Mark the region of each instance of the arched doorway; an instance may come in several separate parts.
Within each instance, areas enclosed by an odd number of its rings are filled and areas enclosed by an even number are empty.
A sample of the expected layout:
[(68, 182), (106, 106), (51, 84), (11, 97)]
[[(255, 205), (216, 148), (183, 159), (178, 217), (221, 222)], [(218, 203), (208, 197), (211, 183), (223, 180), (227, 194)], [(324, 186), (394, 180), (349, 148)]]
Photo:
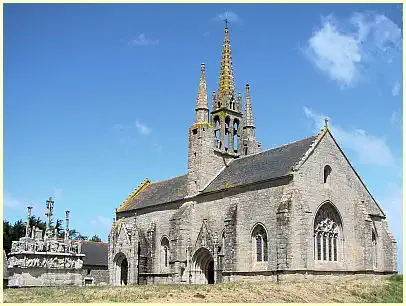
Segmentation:
[(121, 252), (115, 255), (114, 260), (114, 277), (113, 284), (117, 286), (118, 285), (127, 285), (129, 282), (129, 264), (126, 256)]
[(213, 257), (210, 251), (206, 248), (202, 247), (195, 252), (192, 258), (193, 268), (192, 275), (193, 279), (193, 283), (200, 284), (215, 284), (214, 271), (214, 262)]
[(127, 285), (128, 281), (128, 263), (127, 258), (124, 258), (121, 263), (121, 271), (120, 284), (125, 285)]

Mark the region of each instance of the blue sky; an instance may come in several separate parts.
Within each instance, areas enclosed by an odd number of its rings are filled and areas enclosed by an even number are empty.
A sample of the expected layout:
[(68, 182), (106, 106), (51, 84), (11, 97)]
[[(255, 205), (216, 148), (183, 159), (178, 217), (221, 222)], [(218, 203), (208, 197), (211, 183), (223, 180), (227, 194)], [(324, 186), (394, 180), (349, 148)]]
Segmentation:
[(43, 216), (46, 198), (55, 197), (55, 217), (63, 220), (65, 209), (71, 210), (71, 227), (86, 235), (98, 234), (105, 242), (116, 209), (146, 176), (155, 181), (187, 173), (187, 130), (193, 121), (201, 61), (205, 63), (209, 93), (217, 89), (225, 15), (231, 21), (230, 32), (237, 89), (243, 92), (245, 82), (250, 83), (258, 139), (266, 149), (312, 135), (322, 127), (323, 117), (328, 116), (333, 134), (373, 195), (387, 214), (390, 228), (398, 240), (399, 257), (402, 252), (402, 9), (401, 4), (232, 4), (4, 4), (4, 218), (11, 221), (25, 217), (27, 204), (34, 206), (33, 214)]

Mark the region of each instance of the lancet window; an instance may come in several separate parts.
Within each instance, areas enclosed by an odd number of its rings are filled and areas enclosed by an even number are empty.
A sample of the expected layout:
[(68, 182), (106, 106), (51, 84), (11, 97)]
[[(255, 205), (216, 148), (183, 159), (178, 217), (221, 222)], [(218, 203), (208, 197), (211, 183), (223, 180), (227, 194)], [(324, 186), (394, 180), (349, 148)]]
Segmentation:
[(167, 237), (163, 237), (161, 240), (161, 250), (162, 262), (164, 268), (168, 267), (169, 261), (169, 241)]
[(269, 261), (268, 260), (268, 249), (267, 234), (265, 229), (261, 224), (257, 224), (252, 232), (253, 249), (256, 255), (255, 258), (257, 262)]

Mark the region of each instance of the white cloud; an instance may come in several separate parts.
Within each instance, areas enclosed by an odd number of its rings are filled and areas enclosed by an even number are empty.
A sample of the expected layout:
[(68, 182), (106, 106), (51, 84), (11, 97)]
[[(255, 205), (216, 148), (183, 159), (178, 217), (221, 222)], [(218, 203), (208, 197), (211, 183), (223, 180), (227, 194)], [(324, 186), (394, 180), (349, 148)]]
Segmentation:
[[(383, 138), (368, 134), (365, 130), (359, 129), (355, 129), (351, 130), (345, 129), (338, 125), (334, 125), (329, 119), (329, 128), (337, 141), (343, 148), (349, 149), (355, 152), (360, 163), (365, 164), (371, 164), (381, 166), (386, 166), (393, 167), (395, 163), (393, 155), (390, 149)], [(315, 130), (319, 131), (324, 125), (324, 118), (328, 117), (322, 114), (317, 113), (306, 107), (304, 107), (305, 116), (313, 120)]]
[(363, 13), (354, 13), (348, 20), (340, 22), (332, 16), (323, 17), (321, 26), (314, 31), (312, 35), (308, 40), (305, 53), (310, 61), (321, 71), (327, 75), (332, 80), (336, 81), (341, 88), (346, 88), (356, 85), (362, 78), (369, 62), (377, 60), (381, 54), (384, 61), (390, 61), (389, 53), (400, 50), (402, 42), (401, 31), (398, 26), (385, 16), (381, 14)]
[(142, 46), (155, 45), (159, 44), (159, 40), (154, 40), (149, 38), (143, 33), (142, 33), (138, 35), (136, 39), (130, 40), (128, 43), (129, 46)]
[(241, 22), (241, 20), (239, 16), (235, 13), (230, 11), (225, 11), (225, 12), (217, 14), (214, 18), (215, 21), (219, 21), (224, 22), (225, 19), (229, 20), (228, 21), (228, 22), (232, 22), (236, 23)]
[(359, 77), (359, 64), (361, 60), (361, 53), (357, 41), (353, 36), (344, 34), (339, 31), (331, 18), (324, 21), (323, 27), (315, 33), (309, 40), (307, 53), (309, 57), (320, 70), (328, 74), (331, 79), (337, 81), (342, 86), (348, 86), (356, 82)]
[(151, 133), (151, 129), (145, 124), (140, 123), (138, 120), (136, 120), (135, 125), (139, 133), (143, 135), (147, 135)]
[(399, 81), (395, 82), (395, 83), (392, 88), (392, 95), (395, 96), (399, 95), (399, 94), (401, 90), (401, 85)]

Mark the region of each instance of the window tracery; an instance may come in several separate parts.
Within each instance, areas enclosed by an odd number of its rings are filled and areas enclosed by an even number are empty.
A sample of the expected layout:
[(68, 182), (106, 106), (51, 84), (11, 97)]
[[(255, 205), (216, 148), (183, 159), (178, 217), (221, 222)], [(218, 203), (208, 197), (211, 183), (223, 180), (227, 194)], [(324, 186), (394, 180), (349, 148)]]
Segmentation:
[(315, 260), (322, 261), (338, 261), (338, 242), (340, 237), (341, 229), (341, 220), (339, 215), (337, 211), (331, 203), (326, 203), (320, 207), (316, 215), (314, 226), (314, 230)]
[(167, 237), (163, 237), (161, 240), (161, 244), (162, 262), (164, 268), (168, 267), (169, 259), (169, 241)]
[(255, 252), (256, 256), (255, 257), (257, 262), (263, 262), (268, 261), (268, 249), (267, 236), (265, 228), (260, 224), (257, 224), (254, 229), (252, 233), (252, 239), (254, 244), (252, 249), (256, 251)]

